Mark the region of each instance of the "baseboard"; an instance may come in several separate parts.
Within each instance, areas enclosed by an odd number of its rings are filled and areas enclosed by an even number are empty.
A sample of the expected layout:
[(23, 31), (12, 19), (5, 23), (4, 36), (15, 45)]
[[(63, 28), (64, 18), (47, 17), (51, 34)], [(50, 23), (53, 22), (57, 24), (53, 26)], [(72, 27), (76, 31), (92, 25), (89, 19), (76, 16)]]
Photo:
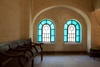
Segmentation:
[(47, 54), (88, 54), (88, 52), (84, 51), (45, 51), (42, 53)]

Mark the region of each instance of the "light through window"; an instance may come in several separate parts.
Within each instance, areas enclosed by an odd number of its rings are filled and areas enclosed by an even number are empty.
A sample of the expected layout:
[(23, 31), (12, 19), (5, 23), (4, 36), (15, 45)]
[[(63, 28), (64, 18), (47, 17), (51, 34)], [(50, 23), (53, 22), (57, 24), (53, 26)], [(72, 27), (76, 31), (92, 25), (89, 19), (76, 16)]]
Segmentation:
[(43, 39), (42, 37), (43, 41), (44, 42), (50, 42), (50, 26), (47, 24), (46, 23), (43, 27)]
[(64, 28), (64, 42), (79, 42), (77, 43), (81, 42), (81, 26), (77, 20), (69, 20), (69, 21), (65, 23)]
[(75, 26), (73, 25), (69, 25), (68, 30), (68, 42), (75, 42)]
[(42, 42), (51, 43), (55, 42), (55, 28), (54, 24), (51, 20), (45, 19), (47, 20), (42, 20), (38, 25), (38, 42)]

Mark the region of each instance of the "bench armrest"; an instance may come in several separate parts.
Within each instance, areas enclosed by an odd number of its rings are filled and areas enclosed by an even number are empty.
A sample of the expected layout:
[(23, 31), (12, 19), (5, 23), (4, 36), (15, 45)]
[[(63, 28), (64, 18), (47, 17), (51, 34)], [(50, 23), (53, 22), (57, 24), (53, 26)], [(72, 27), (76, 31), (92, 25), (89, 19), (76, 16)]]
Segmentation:
[(42, 45), (44, 45), (44, 43), (36, 43), (32, 42), (32, 44), (36, 46), (40, 46), (41, 51), (43, 51)]
[(25, 57), (25, 55), (23, 54), (11, 54), (0, 52), (0, 55), (11, 58), (20, 57)]
[(22, 52), (26, 53), (26, 51), (29, 51), (32, 55), (33, 56), (34, 55), (32, 51), (30, 50), (32, 49), (26, 48), (22, 49), (24, 48), (20, 49), (22, 48), (18, 49), (9, 49), (12, 51), (18, 52)]

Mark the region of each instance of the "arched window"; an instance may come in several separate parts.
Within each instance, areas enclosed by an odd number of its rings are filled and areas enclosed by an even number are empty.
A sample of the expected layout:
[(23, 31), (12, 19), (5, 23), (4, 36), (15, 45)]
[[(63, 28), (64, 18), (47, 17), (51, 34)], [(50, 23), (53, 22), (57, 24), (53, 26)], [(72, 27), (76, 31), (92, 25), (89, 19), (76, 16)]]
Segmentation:
[(55, 28), (54, 24), (51, 20), (45, 19), (47, 20), (42, 20), (38, 25), (38, 42), (42, 42), (51, 43), (55, 42)]
[(70, 20), (66, 22), (64, 26), (64, 42), (75, 42), (80, 43), (81, 41), (81, 26), (77, 20)]

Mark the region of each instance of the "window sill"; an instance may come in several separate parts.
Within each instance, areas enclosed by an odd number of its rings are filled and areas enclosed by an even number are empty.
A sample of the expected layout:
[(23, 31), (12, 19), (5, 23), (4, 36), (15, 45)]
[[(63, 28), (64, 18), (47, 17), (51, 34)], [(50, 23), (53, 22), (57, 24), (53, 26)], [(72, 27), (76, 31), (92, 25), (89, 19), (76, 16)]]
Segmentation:
[(41, 42), (47, 45), (55, 44), (55, 42), (51, 43), (52, 42)]
[(63, 44), (70, 44), (74, 45), (72, 44), (80, 45), (82, 43), (80, 42), (81, 43), (73, 42), (66, 42)]

